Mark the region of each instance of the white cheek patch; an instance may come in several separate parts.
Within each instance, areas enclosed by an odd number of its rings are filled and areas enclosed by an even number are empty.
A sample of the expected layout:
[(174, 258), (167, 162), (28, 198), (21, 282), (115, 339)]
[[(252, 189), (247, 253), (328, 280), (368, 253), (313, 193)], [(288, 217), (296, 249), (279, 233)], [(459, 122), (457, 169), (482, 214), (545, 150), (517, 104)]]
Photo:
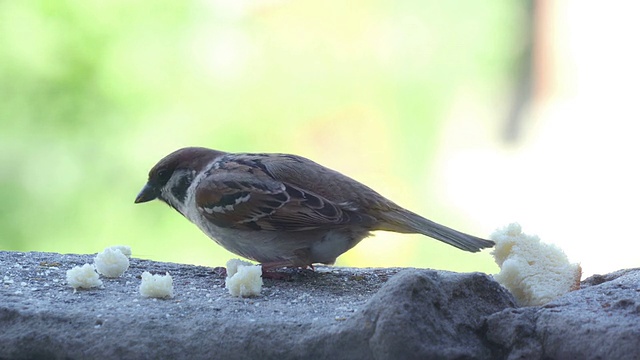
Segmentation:
[(190, 179), (196, 178), (196, 171), (176, 170), (165, 186), (161, 187), (161, 197), (164, 201), (184, 215), (186, 216), (186, 212), (188, 209), (188, 205), (193, 195), (195, 182)]

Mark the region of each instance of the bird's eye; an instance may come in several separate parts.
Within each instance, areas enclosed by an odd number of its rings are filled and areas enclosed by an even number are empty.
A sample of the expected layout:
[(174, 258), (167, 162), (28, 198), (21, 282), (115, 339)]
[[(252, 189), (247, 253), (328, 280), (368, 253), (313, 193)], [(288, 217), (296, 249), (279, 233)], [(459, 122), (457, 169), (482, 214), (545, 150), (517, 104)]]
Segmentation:
[(170, 175), (168, 170), (166, 169), (162, 169), (158, 171), (157, 176), (159, 179), (164, 180), (168, 180), (169, 176)]

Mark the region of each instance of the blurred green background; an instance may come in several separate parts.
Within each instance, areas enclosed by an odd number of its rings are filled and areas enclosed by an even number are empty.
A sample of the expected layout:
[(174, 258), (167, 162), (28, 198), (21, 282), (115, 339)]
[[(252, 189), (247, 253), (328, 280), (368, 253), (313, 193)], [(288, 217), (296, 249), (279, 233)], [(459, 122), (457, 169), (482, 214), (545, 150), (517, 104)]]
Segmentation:
[[(527, 15), (522, 3), (503, 0), (489, 2), (469, 1), (201, 1), (0, 1), (0, 203), (0, 250), (94, 253), (114, 244), (131, 245), (135, 256), (157, 260), (218, 266), (232, 257), (174, 211), (159, 202), (134, 206), (133, 201), (154, 162), (179, 147), (194, 145), (238, 152), (283, 152), (300, 154), (362, 181), (402, 205), (436, 221), (486, 238), (495, 224), (477, 224), (473, 214), (449, 204), (431, 184), (432, 171), (448, 114), (464, 104), (465, 93), (479, 99), (496, 123), (502, 121), (522, 56), (523, 21)], [(417, 266), (464, 271), (497, 269), (488, 254), (469, 254), (420, 236), (379, 233), (340, 258), (337, 265), (360, 266)]]

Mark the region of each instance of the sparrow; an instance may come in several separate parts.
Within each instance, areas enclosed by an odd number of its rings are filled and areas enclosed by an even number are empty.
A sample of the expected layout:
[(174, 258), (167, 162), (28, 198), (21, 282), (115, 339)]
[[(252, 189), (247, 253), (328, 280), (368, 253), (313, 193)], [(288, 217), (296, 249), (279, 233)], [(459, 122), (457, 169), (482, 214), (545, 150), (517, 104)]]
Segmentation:
[(475, 252), (494, 246), (494, 242), (469, 235), (431, 221), (396, 204), (360, 182), (303, 157), (289, 154), (251, 153), (230, 153), (199, 147), (186, 147), (178, 150), (161, 159), (149, 172), (147, 183), (136, 197), (135, 203), (142, 203), (157, 199), (163, 201), (196, 225), (208, 236), (230, 252), (262, 264), (264, 270), (285, 267), (312, 267), (316, 263), (333, 264), (337, 257), (349, 250), (376, 230), (422, 234), (466, 251)]

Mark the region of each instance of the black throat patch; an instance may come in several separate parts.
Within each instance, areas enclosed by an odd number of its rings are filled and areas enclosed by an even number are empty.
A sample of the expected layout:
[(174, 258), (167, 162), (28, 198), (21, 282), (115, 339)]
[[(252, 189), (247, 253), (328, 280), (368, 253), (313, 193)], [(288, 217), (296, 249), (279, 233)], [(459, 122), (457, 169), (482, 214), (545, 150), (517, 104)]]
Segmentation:
[(187, 173), (179, 179), (178, 183), (171, 188), (171, 193), (179, 202), (184, 203), (187, 194), (187, 190), (191, 184), (193, 180), (192, 175)]

